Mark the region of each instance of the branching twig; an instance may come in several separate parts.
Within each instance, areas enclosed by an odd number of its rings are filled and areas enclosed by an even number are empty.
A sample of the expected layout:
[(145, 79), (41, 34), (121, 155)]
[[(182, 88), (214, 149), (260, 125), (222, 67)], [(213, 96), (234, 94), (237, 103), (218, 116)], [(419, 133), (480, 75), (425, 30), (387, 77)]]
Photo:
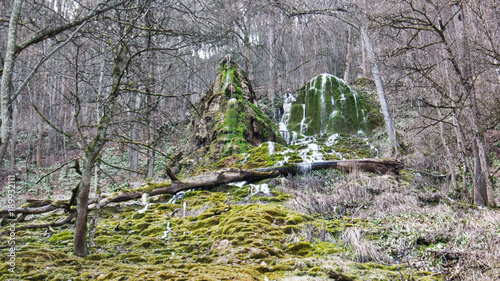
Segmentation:
[(73, 159), (69, 161), (65, 163), (64, 163), (58, 167), (49, 172), (41, 177), (35, 184), (39, 184), (42, 180), (52, 174), (61, 169), (65, 166), (69, 164), (75, 160)]

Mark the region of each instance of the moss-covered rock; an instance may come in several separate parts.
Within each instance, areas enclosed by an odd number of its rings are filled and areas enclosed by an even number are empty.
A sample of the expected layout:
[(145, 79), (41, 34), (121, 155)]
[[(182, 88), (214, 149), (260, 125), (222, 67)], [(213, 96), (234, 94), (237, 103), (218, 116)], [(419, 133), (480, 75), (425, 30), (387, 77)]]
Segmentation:
[(382, 123), (382, 118), (375, 103), (367, 96), (354, 90), (346, 83), (342, 80), (332, 75), (327, 74), (323, 74), (313, 78), (305, 85), (297, 91), (297, 97), (291, 107), (290, 117), (288, 127), (289, 130), (299, 132), (306, 135), (313, 136), (329, 135), (337, 133), (342, 134), (370, 134), (373, 129)]
[(301, 242), (289, 245), (286, 250), (289, 253), (297, 255), (304, 256), (308, 254), (312, 251), (313, 247), (310, 242), (304, 241)]
[(246, 153), (250, 148), (258, 146), (264, 142), (269, 141), (284, 143), (274, 123), (260, 111), (259, 107), (254, 104), (255, 94), (251, 84), (242, 68), (228, 55), (219, 65), (215, 81), (207, 92), (202, 98), (197, 112), (197, 116), (188, 127), (188, 144), (182, 148), (184, 155), (190, 155), (183, 160), (184, 171), (195, 171), (203, 166), (205, 168), (213, 165), (219, 168), (224, 164), (231, 166), (231, 162), (221, 162), (220, 160), (236, 154)]

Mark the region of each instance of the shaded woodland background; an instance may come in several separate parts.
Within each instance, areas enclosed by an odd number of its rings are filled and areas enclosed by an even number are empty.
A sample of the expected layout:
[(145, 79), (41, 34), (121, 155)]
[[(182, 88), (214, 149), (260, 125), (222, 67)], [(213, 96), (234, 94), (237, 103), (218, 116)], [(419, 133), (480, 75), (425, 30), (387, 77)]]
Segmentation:
[[(2, 186), (6, 184), (7, 175), (16, 175), (22, 195), (30, 198), (66, 197), (81, 177), (91, 186), (101, 184), (111, 191), (149, 179), (165, 176), (165, 169), (183, 156), (171, 154), (174, 148), (183, 144), (180, 140), (187, 123), (196, 113), (196, 103), (213, 81), (217, 64), (228, 53), (245, 68), (256, 90), (258, 102), (270, 118), (279, 121), (282, 98), (286, 90), (293, 91), (319, 73), (332, 73), (359, 87), (374, 88), (372, 67), (362, 35), (363, 30), (371, 43), (398, 135), (399, 153), (391, 151), (387, 134), (382, 130), (375, 137), (386, 142), (382, 156), (402, 158), (411, 170), (449, 181), (450, 193), (463, 200), (494, 205), (500, 164), (500, 109), (499, 105), (500, 61), (500, 4), (493, 0), (481, 1), (408, 0), (344, 1), (293, 1), (289, 0), (225, 1), (182, 0), (178, 1), (109, 0), (101, 1), (42, 0), (17, 0), (0, 2), (0, 38), (7, 38), (0, 45), (2, 72), (2, 115), (0, 153)], [(9, 32), (16, 5), (21, 6), (15, 36), (8, 39)], [(76, 159), (82, 165), (83, 177), (73, 169)]]

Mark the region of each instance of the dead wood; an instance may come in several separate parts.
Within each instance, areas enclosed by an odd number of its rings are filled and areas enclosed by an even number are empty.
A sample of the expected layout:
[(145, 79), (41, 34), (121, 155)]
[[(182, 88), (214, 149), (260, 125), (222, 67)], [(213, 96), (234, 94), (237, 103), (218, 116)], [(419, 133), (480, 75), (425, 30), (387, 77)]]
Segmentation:
[[(221, 185), (239, 181), (254, 182), (283, 175), (292, 175), (304, 173), (312, 170), (331, 169), (336, 169), (347, 172), (357, 170), (377, 173), (378, 174), (392, 174), (397, 175), (403, 166), (400, 162), (389, 159), (354, 159), (350, 160), (342, 160), (295, 164), (279, 167), (269, 167), (249, 170), (237, 169), (226, 169), (211, 173), (191, 177), (181, 180), (167, 181), (160, 183), (152, 183), (136, 189), (124, 190), (111, 194), (103, 195), (99, 203), (101, 208), (109, 204), (137, 199), (139, 199), (145, 195), (152, 196), (167, 194), (175, 194), (184, 190), (200, 188), (208, 189)], [(67, 207), (70, 202), (70, 198), (65, 200), (45, 200), (33, 201), (22, 208), (0, 210), (0, 215), (15, 214), (40, 214)], [(92, 211), (95, 207), (95, 199), (90, 199), (88, 209)]]
[[(33, 224), (18, 226), (14, 228), (18, 230), (33, 229), (49, 228), (54, 227), (61, 226), (65, 224), (70, 223), (73, 218), (75, 217), (75, 213), (70, 213), (66, 218), (59, 220), (55, 222), (42, 224)], [(8, 232), (5, 230), (1, 232), (0, 231), (0, 235), (2, 235), (6, 232)]]

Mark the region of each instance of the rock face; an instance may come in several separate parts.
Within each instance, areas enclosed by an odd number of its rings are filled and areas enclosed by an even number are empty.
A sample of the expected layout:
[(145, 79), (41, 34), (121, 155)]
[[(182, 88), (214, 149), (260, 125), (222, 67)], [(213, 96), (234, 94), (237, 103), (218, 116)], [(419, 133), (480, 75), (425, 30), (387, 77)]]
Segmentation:
[(367, 97), (355, 91), (346, 83), (342, 80), (332, 75), (327, 74), (323, 74), (313, 78), (305, 85), (297, 91), (297, 98), (293, 101), (291, 105), (287, 127), (288, 131), (294, 131), (307, 136), (325, 136), (335, 134), (349, 134), (368, 135), (376, 127), (381, 124), (382, 118), (375, 104)]
[(215, 81), (202, 99), (198, 109), (198, 116), (191, 122), (189, 130), (192, 134), (192, 148), (196, 151), (194, 155), (195, 161), (203, 159), (200, 164), (204, 165), (232, 155), (246, 152), (248, 149), (269, 141), (284, 143), (276, 127), (270, 119), (264, 115), (254, 103), (255, 93), (246, 75), (239, 65), (228, 55), (219, 65)]

